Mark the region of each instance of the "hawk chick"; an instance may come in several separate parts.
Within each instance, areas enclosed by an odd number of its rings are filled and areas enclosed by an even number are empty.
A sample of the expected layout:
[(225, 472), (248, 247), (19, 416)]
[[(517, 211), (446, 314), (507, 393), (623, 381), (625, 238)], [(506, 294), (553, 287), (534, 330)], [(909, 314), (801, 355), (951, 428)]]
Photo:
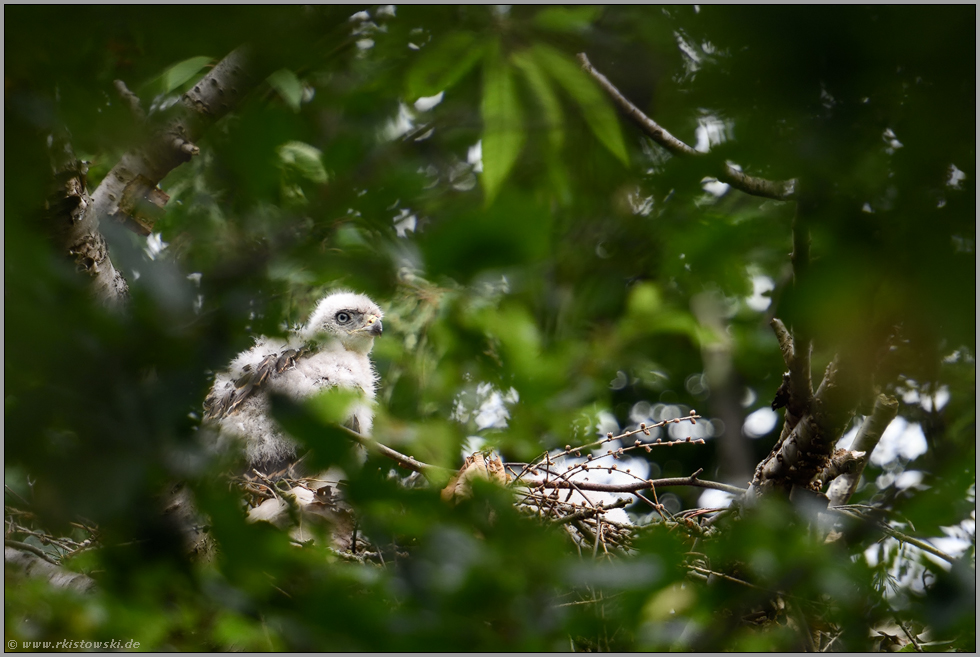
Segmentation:
[(374, 399), (377, 375), (368, 356), (373, 346), (374, 338), (382, 334), (382, 310), (366, 296), (346, 291), (329, 294), (318, 303), (307, 324), (284, 339), (259, 336), (254, 347), (239, 354), (225, 371), (216, 375), (214, 384), (204, 403), (206, 420), (218, 425), (222, 438), (235, 437), (243, 440), (247, 459), (252, 467), (269, 472), (278, 471), (296, 456), (296, 444), (284, 434), (271, 417), (268, 392), (277, 392), (299, 401), (326, 389), (338, 387), (363, 391), (366, 401), (353, 406), (346, 425), (364, 435), (370, 435), (374, 415), (370, 403)]

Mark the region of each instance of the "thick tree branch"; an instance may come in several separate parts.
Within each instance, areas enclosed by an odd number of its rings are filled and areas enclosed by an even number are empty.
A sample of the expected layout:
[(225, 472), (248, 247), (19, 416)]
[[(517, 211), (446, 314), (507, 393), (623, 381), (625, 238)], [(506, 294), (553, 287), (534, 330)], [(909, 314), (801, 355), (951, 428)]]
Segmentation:
[(113, 267), (108, 255), (108, 247), (92, 218), (92, 198), (87, 193), (86, 184), (87, 164), (79, 161), (75, 155), (66, 132), (61, 131), (49, 137), (49, 153), (51, 157), (54, 184), (46, 202), (46, 228), (57, 247), (73, 258), (77, 271), (90, 277), (94, 296), (103, 303), (110, 305), (126, 298), (128, 294), (128, 286), (123, 276)]
[(750, 490), (757, 492), (778, 488), (789, 491), (794, 485), (804, 488), (809, 488), (815, 476), (826, 467), (835, 442), (845, 427), (849, 413), (848, 395), (852, 392), (850, 385), (842, 385), (842, 380), (849, 383), (849, 375), (840, 373), (839, 360), (836, 356), (828, 366), (823, 380), (808, 408), (806, 413), (784, 439), (776, 445), (772, 452), (757, 468)]
[(146, 193), (135, 194), (134, 191), (152, 190), (169, 172), (192, 158), (199, 150), (195, 143), (203, 136), (205, 129), (236, 106), (252, 87), (257, 77), (251, 73), (248, 50), (243, 47), (234, 51), (217, 64), (196, 86), (182, 96), (177, 116), (155, 132), (147, 142), (126, 153), (107, 175), (92, 195), (93, 202), (86, 215), (96, 228), (102, 219), (112, 217), (125, 222), (137, 209), (140, 199), (146, 197)]
[(9, 565), (31, 577), (43, 578), (47, 580), (49, 584), (56, 588), (69, 589), (84, 593), (93, 590), (96, 586), (96, 582), (84, 574), (72, 572), (58, 565), (52, 564), (49, 560), (7, 545), (8, 541), (5, 541), (5, 564)]
[(853, 451), (863, 452), (864, 455), (850, 471), (840, 475), (831, 484), (828, 491), (831, 506), (838, 506), (846, 504), (855, 491), (866, 463), (881, 437), (884, 431), (897, 414), (898, 404), (896, 399), (880, 394), (876, 400), (872, 414), (865, 418), (850, 448)]
[(828, 463), (819, 474), (817, 480), (822, 488), (823, 483), (833, 480), (843, 475), (855, 472), (860, 466), (863, 470), (863, 461), (867, 452), (842, 449), (838, 449), (833, 454)]
[[(113, 305), (127, 298), (128, 287), (124, 278), (112, 265), (105, 240), (100, 230), (100, 223), (111, 216), (146, 235), (152, 228), (153, 206), (161, 207), (168, 197), (155, 187), (172, 170), (200, 152), (195, 144), (207, 127), (233, 109), (263, 76), (261, 71), (253, 70), (246, 48), (239, 48), (222, 60), (191, 90), (183, 95), (177, 115), (165, 125), (154, 132), (147, 142), (124, 154), (91, 195), (86, 194), (85, 171), (75, 156), (67, 139), (52, 140), (54, 167), (59, 186), (48, 205), (56, 245), (75, 258), (77, 267), (91, 276), (95, 296), (104, 304)], [(138, 108), (138, 99), (120, 82), (115, 85), (131, 107)], [(273, 64), (262, 59), (261, 69), (271, 69)]]
[[(701, 153), (674, 136), (639, 109), (628, 99), (601, 73), (594, 68), (585, 53), (578, 53), (578, 59), (585, 71), (594, 78), (599, 85), (631, 120), (646, 134), (674, 155), (683, 156), (701, 156)], [(723, 170), (717, 174), (719, 180), (726, 183), (739, 190), (749, 194), (779, 200), (792, 200), (795, 196), (796, 180), (774, 181), (748, 175), (727, 163)]]

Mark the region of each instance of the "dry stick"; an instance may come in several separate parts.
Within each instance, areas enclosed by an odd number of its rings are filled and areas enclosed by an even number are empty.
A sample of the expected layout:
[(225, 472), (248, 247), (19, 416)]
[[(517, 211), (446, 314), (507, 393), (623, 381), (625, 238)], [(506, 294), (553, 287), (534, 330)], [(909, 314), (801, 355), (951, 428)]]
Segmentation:
[(850, 448), (851, 450), (864, 452), (865, 456), (861, 458), (856, 468), (851, 472), (840, 475), (831, 484), (828, 490), (828, 496), (830, 500), (830, 506), (840, 506), (846, 503), (855, 491), (866, 463), (881, 437), (885, 429), (897, 415), (898, 405), (897, 400), (880, 393), (877, 398), (872, 412), (863, 422)]
[(831, 640), (827, 644), (822, 650), (822, 652), (828, 652), (831, 645), (839, 638), (843, 635), (843, 631), (841, 631), (831, 638)]
[(895, 619), (900, 627), (906, 635), (914, 647), (917, 652), (924, 652), (916, 640), (913, 635), (906, 627), (903, 621), (901, 621), (896, 615)]
[(259, 479), (266, 489), (272, 494), (273, 498), (281, 502), (282, 501), (276, 489), (274, 484), (264, 475), (257, 470), (258, 469), (252, 468), (253, 472)]
[(26, 506), (30, 506), (30, 503), (22, 496), (10, 486), (5, 483), (4, 488), (5, 492), (8, 492), (12, 494), (22, 501)]
[[(689, 421), (693, 424), (702, 417), (693, 409), (687, 417), (666, 419), (649, 426), (641, 422), (638, 429), (626, 431), (618, 435), (608, 432), (604, 438), (594, 442), (574, 447), (567, 444), (564, 451), (553, 455), (546, 452), (530, 463), (524, 464), (520, 473), (515, 476), (515, 483), (529, 472), (533, 472), (539, 465), (541, 459), (562, 458), (573, 454), (577, 457), (581, 457), (581, 451), (598, 447), (604, 444), (642, 434), (650, 437), (652, 429), (665, 427), (670, 424), (679, 424), (685, 421)], [(568, 469), (562, 476), (568, 477), (580, 470), (586, 471), (592, 461), (604, 458), (612, 453), (617, 455), (637, 449), (642, 448), (649, 453), (653, 447), (671, 446), (681, 444), (705, 444), (704, 439), (693, 439), (689, 437), (686, 439), (663, 442), (659, 437), (654, 443), (645, 443), (638, 439), (633, 444), (597, 457), (589, 455), (585, 462), (576, 465)], [(506, 464), (510, 467), (521, 464)]]
[[(553, 481), (549, 482), (547, 487), (560, 488), (574, 487), (583, 490), (597, 492), (632, 493), (650, 488), (654, 486), (661, 487), (688, 486), (719, 490), (737, 495), (745, 493), (745, 489), (739, 487), (712, 481), (704, 480), (692, 476), (649, 480), (627, 484), (603, 484), (591, 482), (579, 482)], [(544, 482), (540, 480), (528, 480), (522, 483), (529, 487), (541, 486)]]
[[(653, 495), (655, 505), (655, 509), (657, 510), (659, 515), (661, 516), (662, 520), (666, 522), (666, 518), (664, 517), (663, 510), (664, 508), (659, 502), (655, 486), (651, 485), (651, 491)], [(644, 496), (640, 496), (637, 492), (637, 496), (642, 497)]]
[[(578, 53), (578, 59), (585, 71), (594, 78), (599, 85), (625, 113), (646, 134), (674, 155), (694, 157), (704, 155), (674, 136), (639, 109), (630, 101), (601, 73), (594, 68), (584, 53)], [(774, 181), (748, 175), (726, 163), (723, 172), (719, 174), (718, 179), (748, 194), (779, 200), (789, 200), (795, 197), (796, 180)]]
[[(745, 489), (717, 482), (696, 478), (701, 471), (699, 470), (688, 477), (682, 477), (647, 480), (621, 485), (565, 480), (526, 480), (520, 483), (528, 488), (543, 487), (548, 488), (571, 489), (579, 491), (632, 493), (656, 486), (664, 487), (685, 486), (719, 490), (737, 495), (745, 493)], [(413, 457), (405, 455), (383, 444), (344, 427), (338, 427), (353, 439), (365, 447), (389, 458), (405, 468), (428, 475), (452, 474), (452, 470), (418, 461)], [(676, 441), (676, 443), (659, 443), (664, 445), (673, 444), (686, 444), (688, 441)], [(639, 431), (629, 433), (641, 433)]]

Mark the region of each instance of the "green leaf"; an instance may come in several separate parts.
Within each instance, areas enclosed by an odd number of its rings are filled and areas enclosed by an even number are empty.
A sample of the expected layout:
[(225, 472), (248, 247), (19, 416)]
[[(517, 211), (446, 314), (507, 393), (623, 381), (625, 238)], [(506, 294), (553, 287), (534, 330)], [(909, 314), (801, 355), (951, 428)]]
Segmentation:
[(345, 423), (350, 415), (352, 404), (365, 398), (363, 393), (358, 390), (339, 388), (333, 388), (317, 394), (310, 398), (306, 405), (313, 415), (320, 421), (327, 424), (336, 424), (341, 425)]
[(289, 141), (278, 147), (277, 152), (282, 167), (286, 173), (294, 174), (318, 184), (326, 183), (329, 178), (322, 162), (322, 152), (318, 149), (301, 141)]
[(580, 33), (586, 31), (601, 13), (601, 7), (593, 6), (581, 6), (579, 7), (549, 7), (537, 13), (534, 17), (533, 22), (539, 28), (546, 30), (559, 32)]
[(484, 126), (484, 132), (482, 141), (483, 181), (487, 206), (491, 203), (516, 162), (526, 136), (522, 120), (522, 114), (511, 70), (501, 55), (498, 43), (488, 53), (484, 69), (484, 81), (481, 107)]
[(213, 61), (211, 57), (199, 56), (185, 60), (174, 65), (165, 70), (161, 77), (163, 93), (168, 93), (176, 89), (191, 79), (209, 64)]
[(293, 110), (298, 112), (300, 108), (302, 98), (303, 90), (302, 84), (294, 72), (289, 69), (284, 68), (277, 71), (270, 75), (267, 79), (269, 83), (279, 94), (282, 98)]
[(595, 135), (624, 165), (628, 165), (629, 161), (626, 147), (615, 111), (607, 98), (581, 69), (561, 52), (542, 44), (536, 44), (532, 49), (533, 56), (543, 69), (547, 71), (565, 90), (579, 106), (590, 128)]
[(406, 83), (406, 94), (412, 101), (420, 97), (432, 96), (453, 86), (471, 70), (484, 54), (485, 43), (478, 40), (474, 34), (469, 32), (453, 32), (435, 44), (426, 47), (421, 53), (417, 62), (408, 73)]
[(360, 395), (350, 390), (335, 388), (319, 394), (304, 403), (300, 403), (284, 395), (272, 394), (270, 398), (272, 415), (283, 429), (293, 438), (312, 449), (308, 458), (314, 467), (328, 467), (336, 463), (342, 463), (349, 458), (353, 441), (340, 427), (347, 419), (352, 404)]
[(511, 61), (523, 74), (541, 107), (545, 121), (549, 141), (554, 149), (559, 149), (564, 142), (564, 118), (559, 99), (545, 73), (532, 56), (528, 50), (511, 55)]

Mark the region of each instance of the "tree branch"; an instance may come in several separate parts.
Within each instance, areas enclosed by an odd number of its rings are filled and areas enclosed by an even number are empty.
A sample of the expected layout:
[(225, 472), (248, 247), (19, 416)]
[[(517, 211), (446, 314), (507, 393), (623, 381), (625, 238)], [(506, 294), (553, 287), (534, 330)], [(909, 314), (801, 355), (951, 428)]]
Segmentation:
[[(639, 109), (628, 99), (601, 73), (594, 68), (585, 53), (578, 53), (578, 59), (583, 68), (599, 85), (631, 120), (646, 134), (674, 155), (683, 156), (701, 156), (701, 153), (674, 136)], [(748, 194), (779, 200), (790, 200), (795, 198), (796, 180), (774, 181), (748, 175), (727, 163), (718, 175), (718, 179)]]
[[(137, 228), (137, 232), (147, 234), (153, 225), (136, 217), (145, 201), (160, 207), (168, 198), (155, 187), (169, 172), (200, 152), (195, 144), (207, 127), (233, 109), (262, 77), (260, 72), (254, 71), (246, 48), (239, 48), (220, 61), (194, 88), (183, 95), (177, 116), (151, 136), (147, 142), (127, 152), (105, 177), (90, 197), (86, 194), (84, 174), (66, 138), (53, 143), (56, 177), (64, 182), (52, 209), (56, 245), (74, 257), (78, 268), (91, 276), (95, 295), (103, 304), (112, 305), (124, 301), (128, 294), (128, 287), (124, 278), (112, 265), (105, 240), (100, 231), (100, 223), (110, 217)], [(138, 107), (138, 100), (119, 81), (115, 86), (132, 107)], [(263, 70), (274, 65), (263, 58), (260, 64)]]
[(51, 157), (54, 185), (46, 203), (48, 231), (52, 240), (61, 251), (74, 259), (76, 270), (89, 276), (94, 296), (102, 303), (112, 305), (128, 297), (128, 286), (125, 279), (113, 266), (109, 258), (107, 244), (98, 229), (97, 221), (93, 222), (92, 197), (87, 194), (86, 183), (87, 165), (77, 159), (65, 131), (58, 131), (49, 138), (49, 153)]
[(552, 524), (557, 525), (565, 524), (579, 520), (590, 518), (601, 513), (612, 510), (622, 508), (629, 505), (630, 500), (627, 498), (618, 500), (609, 506), (605, 506), (601, 503), (595, 507), (591, 508), (586, 508), (566, 516), (552, 520)]
[(717, 482), (699, 479), (693, 475), (689, 477), (681, 477), (650, 480), (641, 480), (627, 484), (604, 484), (579, 480), (575, 481), (568, 481), (560, 479), (540, 479), (528, 478), (521, 480), (522, 485), (532, 488), (538, 487), (563, 489), (572, 488), (595, 492), (626, 493), (632, 493), (648, 489), (663, 487), (686, 486), (719, 490), (737, 495), (745, 493), (745, 489)]
[[(794, 291), (795, 295), (800, 293), (802, 282), (807, 278), (810, 262), (810, 242), (809, 217), (812, 211), (812, 198), (808, 197), (798, 200), (792, 226), (793, 250), (791, 255)], [(811, 365), (811, 339), (805, 323), (799, 322), (793, 326), (794, 346), (794, 357), (798, 389), (798, 394), (804, 397), (807, 402), (812, 398)]]
[(143, 122), (146, 117), (140, 103), (140, 99), (129, 89), (123, 80), (117, 79), (113, 83), (121, 98), (128, 104), (135, 119), (139, 122)]
[[(521, 484), (529, 488), (541, 487), (566, 489), (571, 488), (595, 492), (616, 492), (629, 493), (657, 487), (688, 486), (719, 490), (737, 495), (745, 493), (745, 489), (717, 482), (699, 479), (696, 473), (691, 476), (650, 480), (641, 480), (627, 484), (603, 484), (592, 482), (544, 478), (540, 479), (530, 478), (521, 478)], [(437, 475), (454, 474), (452, 470), (421, 462), (414, 458), (398, 452), (371, 438), (366, 437), (345, 427), (339, 427), (354, 440), (368, 449), (391, 459), (403, 467), (427, 475)]]
[(852, 518), (867, 522), (871, 524), (886, 534), (900, 541), (907, 543), (942, 559), (952, 564), (957, 560), (950, 555), (926, 542), (903, 533), (891, 527), (885, 523), (872, 519), (867, 518), (860, 514), (854, 512), (847, 508), (836, 507), (829, 507), (828, 511), (836, 513)]
[(866, 463), (881, 437), (884, 431), (897, 414), (898, 406), (898, 400), (880, 393), (876, 400), (872, 414), (865, 418), (850, 448), (853, 451), (864, 452), (864, 456), (860, 458), (851, 471), (840, 475), (831, 484), (828, 491), (831, 506), (838, 506), (846, 504), (855, 491)]
[(789, 395), (786, 405), (789, 412), (797, 419), (803, 416), (809, 407), (813, 397), (810, 369), (809, 344), (801, 349), (792, 335), (780, 319), (774, 317), (770, 323), (777, 338), (783, 358), (789, 372)]
[(771, 453), (757, 468), (750, 490), (760, 492), (777, 487), (789, 491), (794, 484), (806, 489), (813, 479), (825, 466), (834, 442), (841, 432), (849, 415), (846, 402), (846, 392), (839, 384), (839, 360), (836, 356), (827, 367), (824, 378), (805, 414), (782, 441), (778, 443)]
[(172, 170), (191, 159), (199, 150), (195, 143), (203, 136), (205, 129), (235, 107), (252, 87), (257, 76), (252, 75), (248, 50), (243, 47), (235, 50), (222, 60), (192, 89), (183, 95), (180, 102), (181, 108), (176, 117), (152, 135), (147, 142), (126, 153), (106, 176), (92, 195), (93, 202), (86, 216), (97, 228), (100, 220), (111, 216), (124, 222), (135, 209), (132, 203), (124, 203), (124, 199), (132, 197), (132, 187), (137, 186), (153, 188)]
[(454, 474), (453, 470), (421, 462), (413, 457), (403, 454), (371, 438), (362, 435), (341, 425), (340, 429), (346, 433), (354, 440), (369, 450), (382, 455), (394, 461), (405, 468), (422, 474), (428, 477), (434, 475), (438, 477)]
[(5, 563), (30, 576), (46, 579), (54, 588), (69, 589), (84, 593), (90, 591), (96, 587), (96, 582), (84, 574), (72, 572), (58, 565), (53, 564), (49, 560), (7, 545), (8, 541), (5, 540)]

